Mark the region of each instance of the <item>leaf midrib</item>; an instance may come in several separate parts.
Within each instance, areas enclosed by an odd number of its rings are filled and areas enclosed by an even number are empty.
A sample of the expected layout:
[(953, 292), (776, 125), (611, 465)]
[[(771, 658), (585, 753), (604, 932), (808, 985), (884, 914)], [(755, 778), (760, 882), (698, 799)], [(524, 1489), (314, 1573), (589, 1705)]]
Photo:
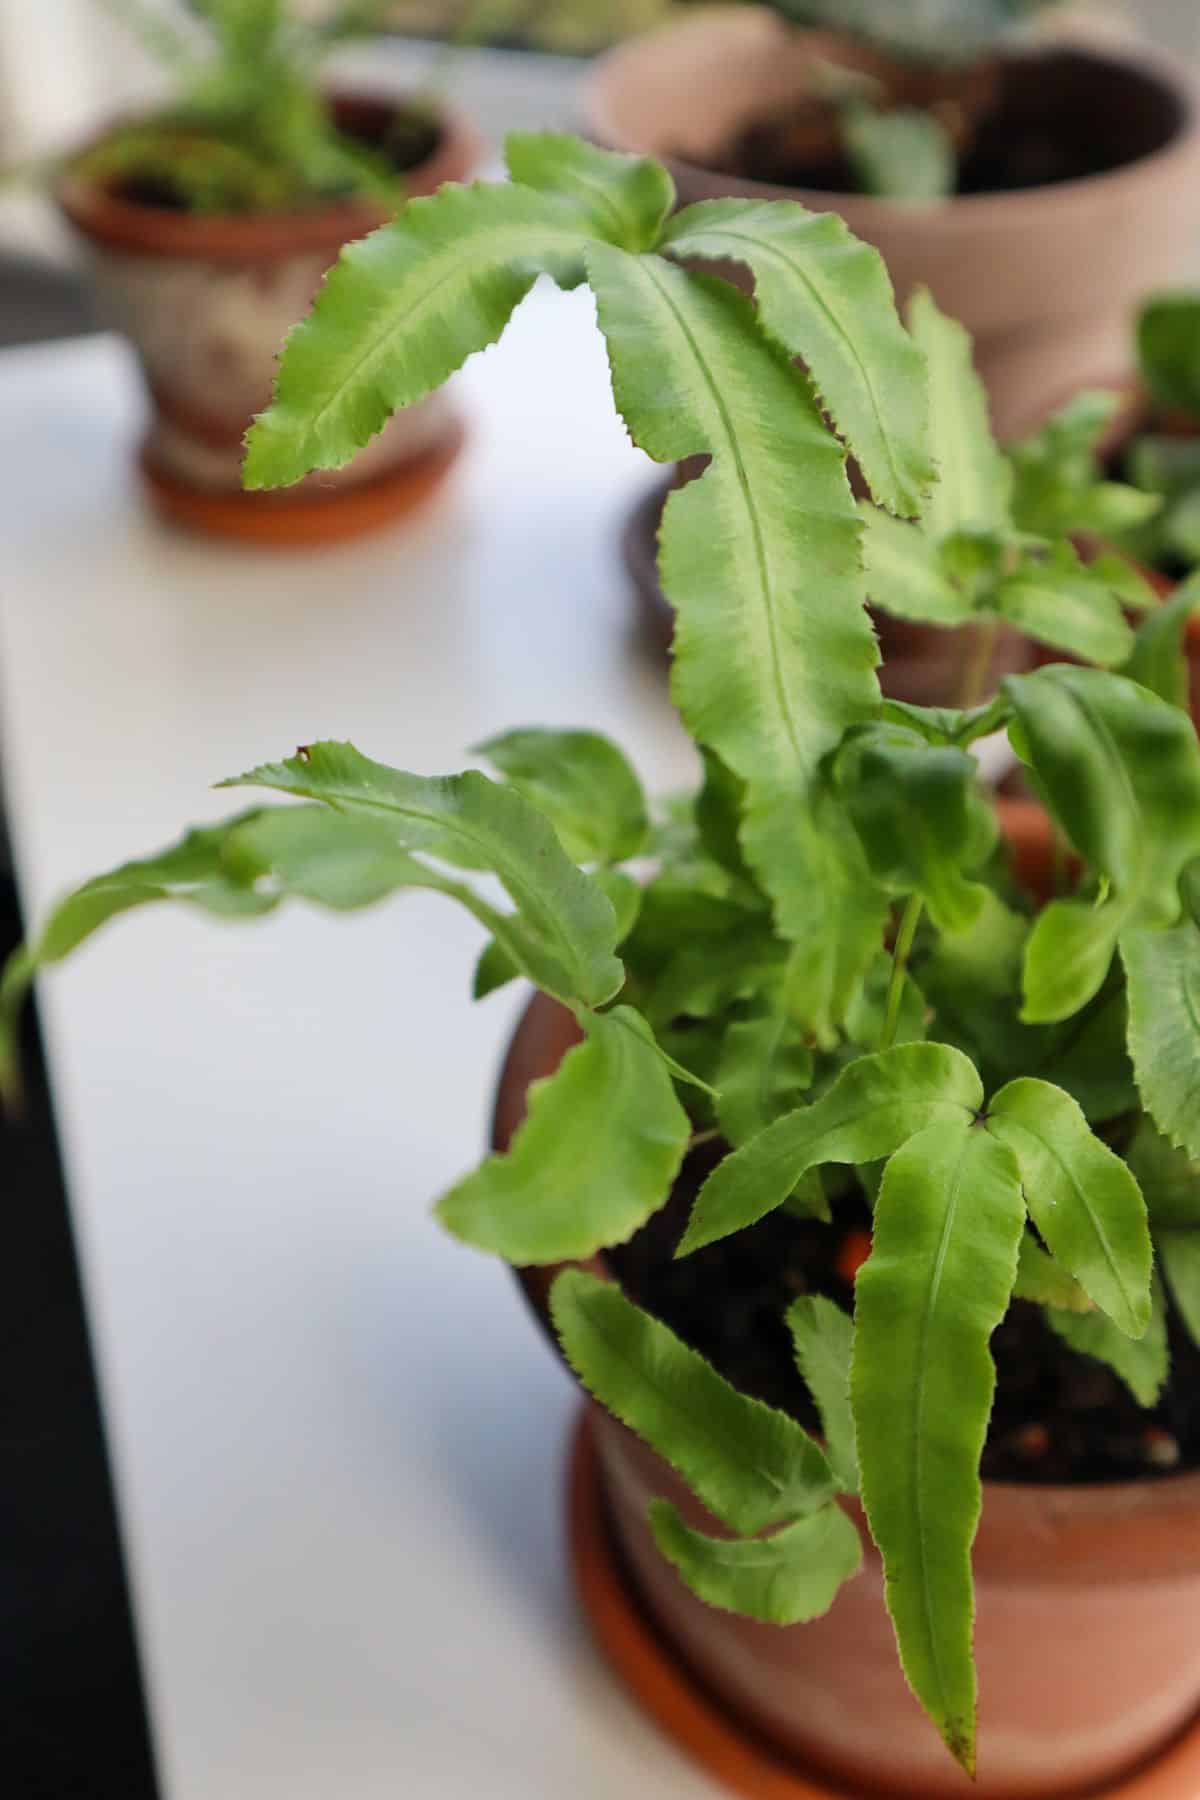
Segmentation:
[[(609, 1354), (640, 1382), (650, 1389), (672, 1410), (681, 1416), (701, 1440), (713, 1448), (726, 1465), (747, 1467), (781, 1502), (789, 1499), (797, 1483), (788, 1484), (756, 1459), (747, 1464), (744, 1457), (744, 1447), (735, 1444), (732, 1455), (727, 1441), (711, 1428), (705, 1415), (694, 1413), (680, 1401), (679, 1390), (667, 1386), (655, 1378), (654, 1373), (626, 1354), (622, 1347), (611, 1338), (604, 1324), (597, 1322), (594, 1312), (585, 1301), (584, 1306), (589, 1327), (603, 1342)], [(751, 1406), (762, 1406), (764, 1411), (772, 1411), (763, 1403), (754, 1401), (745, 1396), (739, 1396)], [(717, 1514), (730, 1529), (736, 1529), (725, 1514)], [(814, 1440), (809, 1440), (813, 1452), (822, 1455)], [(583, 1370), (579, 1370), (581, 1378), (587, 1383), (587, 1377)], [(828, 1496), (832, 1498), (832, 1479)], [(801, 1455), (808, 1455), (807, 1448)]]
[[(368, 799), (353, 793), (314, 793), (310, 796), (338, 812), (349, 812), (366, 807), (414, 820), (461, 836), (484, 855), (506, 887), (512, 882), (510, 889), (532, 901), (538, 913), (549, 926), (565, 970), (579, 976), (582, 971), (573, 945), (552, 907), (541, 898), (536, 888), (518, 872), (514, 875), (511, 860), (505, 855), (503, 843), (481, 834), (457, 816), (448, 818), (416, 807), (373, 795)], [(425, 854), (436, 855), (436, 850), (427, 850)]]
[[(753, 237), (731, 228), (719, 226), (705, 230), (700, 234), (726, 238), (733, 242), (746, 244), (775, 257), (806, 289), (853, 359), (870, 400), (871, 410), (891, 475), (895, 494), (899, 497), (905, 488), (892, 448), (885, 422), (883, 409), (869, 372), (851, 335), (826, 300), (801, 262), (782, 249), (774, 240)], [(754, 270), (751, 261), (745, 256), (736, 259)], [(786, 346), (791, 354), (796, 353)]]
[[(1050, 1143), (1029, 1126), (1002, 1112), (995, 1115), (1005, 1130), (1025, 1135), (1044, 1151), (1067, 1179), (1079, 1200), (1085, 1215), (1131, 1318), (1136, 1318), (1137, 1314), (1118, 1261), (1080, 1183), (1069, 1166)], [(1027, 1191), (1027, 1184), (1022, 1180), (1023, 1191)]]
[(914, 1397), (912, 1455), (914, 1490), (917, 1506), (917, 1532), (920, 1566), (921, 1601), (930, 1653), (940, 1697), (940, 1712), (949, 1721), (951, 1713), (929, 1572), (928, 1530), (925, 1507), (922, 1500), (925, 1430), (926, 1384), (924, 1373), (928, 1366), (928, 1346), (939, 1299), (942, 1279), (956, 1223), (963, 1167), (971, 1144), (971, 1134), (969, 1129), (964, 1136), (953, 1176), (950, 1195), (922, 1317), (918, 1344), (919, 1374)]
[[(800, 733), (792, 711), (782, 670), (773, 588), (769, 576), (763, 533), (737, 434), (723, 396), (700, 350), (694, 335), (656, 272), (651, 257), (639, 259), (666, 310), (670, 313), (687, 345), (725, 434), (727, 451), (735, 471), (752, 532), (755, 564), (763, 602), (770, 654), (771, 678), (790, 751), (797, 764), (803, 764)], [(713, 449), (714, 461), (721, 452)]]
[[(305, 430), (309, 438), (317, 436), (326, 419), (345, 399), (349, 388), (358, 383), (364, 369), (386, 354), (395, 333), (410, 331), (446, 285), (473, 267), (478, 271), (480, 252), (480, 234), (465, 231), (458, 234), (448, 250), (449, 266), (397, 320), (390, 312), (377, 334), (369, 334), (359, 354), (340, 377), (337, 386), (314, 412), (308, 415)], [(551, 240), (566, 239), (575, 249), (582, 249), (589, 235), (578, 227), (571, 230), (546, 225), (546, 238)], [(513, 228), (512, 221), (488, 234), (492, 238), (507, 237)], [(532, 286), (537, 274), (530, 271), (527, 289)], [(496, 273), (495, 267), (489, 267), (488, 274)]]

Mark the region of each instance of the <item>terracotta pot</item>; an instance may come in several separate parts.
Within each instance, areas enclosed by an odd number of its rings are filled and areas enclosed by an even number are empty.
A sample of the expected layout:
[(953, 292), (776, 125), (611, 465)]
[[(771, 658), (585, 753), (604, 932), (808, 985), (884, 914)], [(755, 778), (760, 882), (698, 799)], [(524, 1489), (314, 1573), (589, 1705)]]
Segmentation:
[[(884, 661), (878, 673), (884, 693), (890, 698), (922, 705), (959, 705), (965, 672), (974, 651), (978, 626), (944, 628), (896, 619), (872, 608), (871, 615)], [(631, 514), (624, 532), (623, 553), (646, 638), (664, 654), (669, 652), (674, 633), (674, 612), (659, 584), (656, 558), (659, 523), (668, 492), (699, 470), (684, 463), (672, 478), (647, 493)], [(1003, 626), (998, 632), (982, 679), (981, 697), (990, 697), (1005, 676), (1033, 667), (1034, 649), (1029, 640), (1011, 627)]]
[[(343, 246), (386, 222), (386, 208), (360, 198), (290, 214), (198, 216), (135, 202), (70, 170), (58, 187), (59, 208), (89, 243), (102, 313), (133, 343), (151, 399), (152, 417), (140, 462), (152, 501), (177, 522), (226, 534), (285, 544), (343, 536), (386, 522), (419, 501), (451, 463), (462, 434), (451, 403), (440, 394), (398, 414), (346, 470), (315, 475), (280, 493), (246, 494), (240, 486), (241, 443), (252, 417), (269, 402), (279, 350), (287, 331), (304, 315), (321, 281)], [(409, 195), (433, 193), (443, 182), (467, 178), (477, 159), (478, 143), (469, 125), (447, 112), (435, 153), (404, 177)], [(334, 104), (340, 124), (365, 135), (383, 126), (395, 109), (395, 101), (343, 95)]]
[(1117, 139), (1123, 165), (1107, 173), (1022, 191), (969, 196), (917, 206), (850, 194), (778, 187), (719, 172), (714, 163), (745, 127), (811, 95), (813, 60), (837, 58), (844, 49), (826, 34), (798, 32), (767, 8), (722, 6), (704, 10), (623, 45), (599, 61), (586, 92), (591, 133), (609, 146), (664, 157), (676, 178), (681, 203), (733, 194), (756, 198), (793, 197), (815, 210), (841, 213), (854, 232), (882, 250), (902, 302), (922, 282), (972, 333), (1000, 436), (1033, 412), (1042, 393), (1087, 385), (1117, 366), (1125, 348), (1130, 310), (1141, 296), (1172, 281), (1186, 256), (1200, 205), (1200, 130), (1192, 85), (1177, 65), (1142, 53), (1105, 54), (1061, 47), (1007, 61), (1001, 68), (1011, 104), (1056, 117), (1066, 108), (1085, 120), (1102, 119)]
[[(988, 1484), (974, 1558), (978, 1595), (976, 1640), (981, 1686), (979, 1781), (974, 1786), (955, 1768), (903, 1682), (885, 1608), (880, 1560), (868, 1540), (865, 1570), (842, 1589), (828, 1616), (809, 1625), (778, 1629), (712, 1610), (689, 1593), (655, 1548), (645, 1520), (649, 1499), (667, 1496), (699, 1529), (721, 1531), (658, 1456), (595, 1406), (592, 1427), (616, 1549), (667, 1657), (700, 1686), (697, 1707), (750, 1743), (765, 1746), (779, 1775), (773, 1785), (737, 1787), (747, 1793), (808, 1795), (826, 1776), (857, 1791), (942, 1800), (976, 1794), (984, 1800), (1044, 1800), (1127, 1781), (1118, 1791), (1152, 1800), (1195, 1800), (1200, 1790), (1200, 1734), (1172, 1753), (1168, 1749), (1200, 1709), (1200, 1475), (1188, 1474), (1136, 1483), (1065, 1487)], [(529, 1082), (551, 1073), (579, 1033), (568, 1013), (539, 995), (524, 1015), (505, 1063), (495, 1110), (493, 1142), (504, 1150), (523, 1117)], [(1019, 868), (1035, 889), (1049, 877), (1049, 840), (1045, 814), (1029, 802), (1004, 809)], [(524, 1289), (543, 1322), (554, 1269), (523, 1272)], [(856, 1503), (845, 1503), (862, 1526)]]

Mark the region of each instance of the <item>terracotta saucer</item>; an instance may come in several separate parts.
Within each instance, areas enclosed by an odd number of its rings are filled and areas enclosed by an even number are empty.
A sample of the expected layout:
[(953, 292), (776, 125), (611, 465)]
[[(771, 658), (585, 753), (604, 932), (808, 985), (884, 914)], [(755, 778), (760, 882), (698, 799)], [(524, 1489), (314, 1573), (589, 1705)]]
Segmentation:
[(464, 427), (456, 422), (435, 448), (365, 482), (326, 488), (306, 487), (298, 491), (231, 493), (199, 490), (180, 483), (164, 471), (144, 447), (139, 457), (139, 471), (149, 500), (157, 512), (175, 526), (260, 546), (284, 549), (331, 544), (381, 529), (423, 506), (442, 483), (459, 456), (465, 437)]
[[(568, 1493), (569, 1551), (576, 1590), (595, 1639), (619, 1679), (666, 1734), (732, 1794), (747, 1800), (866, 1800), (841, 1786), (827, 1785), (741, 1729), (689, 1675), (656, 1634), (628, 1586), (611, 1541), (599, 1463), (587, 1410), (580, 1417), (571, 1452)], [(1161, 1757), (1117, 1786), (1092, 1791), (1092, 1800), (1200, 1800), (1200, 1720)]]

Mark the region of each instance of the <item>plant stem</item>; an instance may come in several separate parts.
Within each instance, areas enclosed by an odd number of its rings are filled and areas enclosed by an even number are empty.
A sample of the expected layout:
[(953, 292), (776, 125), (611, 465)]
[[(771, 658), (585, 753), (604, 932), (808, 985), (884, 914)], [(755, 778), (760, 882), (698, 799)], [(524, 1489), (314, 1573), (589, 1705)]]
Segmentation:
[(904, 981), (913, 944), (923, 908), (923, 897), (913, 894), (906, 903), (893, 952), (893, 963), (888, 993), (881, 1049), (890, 1048), (894, 1042), (898, 1024)]
[(1000, 627), (999, 616), (983, 617), (975, 628), (975, 639), (965, 671), (959, 704), (962, 711), (968, 711), (980, 704), (983, 699), (988, 675), (995, 651)]

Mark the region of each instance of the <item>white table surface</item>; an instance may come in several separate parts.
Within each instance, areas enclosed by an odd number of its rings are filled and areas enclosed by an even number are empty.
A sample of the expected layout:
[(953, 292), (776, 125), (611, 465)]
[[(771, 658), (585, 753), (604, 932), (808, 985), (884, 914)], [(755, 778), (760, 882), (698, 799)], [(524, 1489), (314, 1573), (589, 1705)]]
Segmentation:
[[(560, 1518), (563, 1458), (575, 1398), (499, 1266), (444, 1239), (427, 1216), (430, 1200), (478, 1158), (502, 1046), (521, 1002), (510, 992), (474, 1008), (467, 997), (478, 929), (433, 896), (415, 896), (346, 921), (298, 911), (240, 931), (164, 908), (115, 924), (42, 988), (44, 1015), (167, 1800), (625, 1800), (710, 1800), (715, 1791), (650, 1727), (609, 1677), (584, 1634), (568, 1590)], [(426, 772), (460, 767), (468, 744), (513, 723), (582, 723), (614, 733), (658, 790), (690, 778), (691, 758), (654, 667), (631, 649), (617, 526), (649, 473), (614, 419), (587, 297), (536, 291), (507, 339), (461, 378), (472, 445), (448, 494), (423, 520), (352, 547), (315, 554), (250, 553), (169, 534), (143, 513), (129, 469), (142, 404), (124, 349), (109, 339), (0, 355), (0, 672), (7, 793), (26, 905), (38, 913), (66, 885), (231, 808), (207, 783), (321, 735), (351, 736), (366, 752)]]

